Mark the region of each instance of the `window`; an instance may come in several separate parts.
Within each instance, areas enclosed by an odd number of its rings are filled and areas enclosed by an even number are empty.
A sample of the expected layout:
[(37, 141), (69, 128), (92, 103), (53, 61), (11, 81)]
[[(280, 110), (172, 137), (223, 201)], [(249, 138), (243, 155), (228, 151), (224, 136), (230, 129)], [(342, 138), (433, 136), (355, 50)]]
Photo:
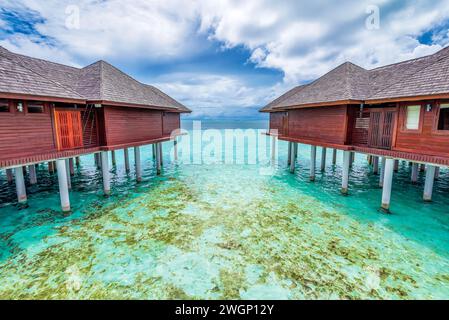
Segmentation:
[(8, 102), (8, 100), (0, 99), (0, 113), (3, 112), (10, 112), (9, 100)]
[(42, 102), (29, 102), (27, 108), (28, 113), (44, 113), (44, 103)]
[(405, 128), (408, 130), (418, 130), (419, 128), (420, 116), (421, 110), (421, 106), (419, 105), (416, 105), (412, 106), (407, 106), (406, 113), (406, 121)]
[(449, 130), (449, 104), (441, 104), (440, 107), (438, 123), (438, 130)]

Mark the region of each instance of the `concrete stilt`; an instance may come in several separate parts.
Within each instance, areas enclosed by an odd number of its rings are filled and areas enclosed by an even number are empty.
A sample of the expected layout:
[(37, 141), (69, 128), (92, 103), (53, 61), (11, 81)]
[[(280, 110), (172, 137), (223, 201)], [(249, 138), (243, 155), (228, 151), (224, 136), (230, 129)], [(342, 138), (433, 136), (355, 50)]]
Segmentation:
[(23, 166), (22, 168), (24, 176), (26, 176), (27, 172), (26, 166)]
[(108, 152), (104, 151), (102, 152), (101, 153), (101, 164), (103, 180), (103, 187), (105, 196), (109, 196), (111, 192), (110, 183), (109, 163), (108, 156)]
[(80, 165), (80, 157), (76, 157), (76, 166), (79, 167)]
[[(65, 165), (67, 177), (67, 181), (68, 189), (70, 190), (72, 189), (71, 180), (70, 167), (70, 163), (69, 159), (66, 159), (65, 161)], [(59, 170), (58, 171), (59, 173)], [(59, 178), (59, 175), (58, 176)]]
[(384, 157), (382, 157), (380, 169), (379, 188), (380, 186), (382, 189), (384, 182), (385, 169), (386, 163), (386, 158)]
[(69, 193), (69, 189), (67, 177), (70, 177), (70, 175), (67, 175), (68, 168), (66, 167), (67, 161), (63, 160), (58, 160), (57, 159), (56, 164), (58, 168), (58, 180), (60, 196), (61, 206), (63, 212), (71, 212)]
[(439, 178), (440, 171), (440, 167), (436, 167), (435, 170), (435, 180), (438, 180)]
[(274, 161), (276, 157), (276, 137), (274, 136), (272, 136), (272, 146), (271, 155), (272, 161)]
[(15, 168), (15, 178), (17, 195), (19, 204), (23, 204), (27, 202), (27, 197), (25, 184), (23, 172), (23, 168), (21, 167), (17, 167), (19, 168)]
[(332, 164), (335, 166), (337, 162), (337, 149), (333, 149), (333, 157)]
[(157, 174), (160, 175), (161, 173), (161, 154), (160, 149), (157, 143), (155, 146), (155, 148), (156, 154), (155, 152), (156, 158), (156, 164)]
[(371, 165), (373, 164), (373, 157), (370, 155), (368, 155), (368, 164)]
[(418, 180), (418, 176), (419, 164), (417, 163), (413, 163), (412, 168), (411, 178), (411, 182), (414, 184), (416, 184)]
[(162, 143), (157, 144), (159, 145), (159, 151), (160, 161), (160, 165), (162, 166), (164, 165), (163, 156), (163, 152)]
[(156, 157), (156, 152), (157, 154), (156, 148), (156, 144), (152, 144), (152, 156), (155, 161)]
[(316, 146), (311, 146), (311, 156), (310, 173), (310, 181), (315, 181), (315, 177), (316, 159)]
[(398, 172), (399, 170), (399, 160), (395, 160), (394, 163), (394, 172)]
[(352, 167), (355, 160), (355, 153), (353, 152), (351, 152), (350, 163), (350, 167)]
[(74, 165), (74, 161), (73, 158), (70, 158), (69, 161), (69, 167), (70, 175), (73, 176), (75, 175)]
[(57, 168), (56, 161), (53, 161), (53, 169), (56, 173), (58, 171)]
[(53, 166), (53, 162), (48, 162), (48, 170), (50, 174), (54, 174), (55, 171)]
[(287, 163), (289, 167), (291, 163), (292, 144), (293, 144), (292, 142), (288, 142), (288, 159)]
[(342, 178), (342, 188), (341, 190), (342, 194), (347, 195), (348, 193), (349, 178), (350, 160), (350, 152), (348, 151), (344, 151), (343, 154), (343, 159)]
[(425, 172), (426, 166), (425, 164), (421, 164), (420, 168), (420, 172)]
[(13, 178), (13, 173), (12, 169), (8, 169), (6, 170), (7, 180), (9, 184), (12, 184), (14, 177)]
[(129, 153), (129, 152), (128, 148), (125, 148), (124, 151), (124, 155), (125, 169), (126, 173), (129, 173), (130, 171)]
[(141, 182), (142, 180), (142, 173), (141, 160), (140, 147), (134, 147), (134, 151), (135, 165), (136, 178), (137, 182)]
[(115, 167), (116, 165), (116, 156), (115, 151), (111, 151), (112, 165), (113, 166)]
[(35, 165), (30, 165), (29, 168), (29, 172), (30, 184), (33, 185), (37, 184), (37, 178), (36, 169)]
[(326, 167), (326, 157), (327, 149), (323, 147), (322, 149), (321, 164), (321, 171), (324, 172)]
[(299, 152), (299, 145), (298, 143), (294, 143), (294, 151), (295, 155), (294, 153), (295, 162), (297, 161)]
[[(101, 153), (97, 153), (95, 154), (97, 169), (101, 169), (102, 167), (102, 155)], [(109, 166), (108, 167), (109, 169)]]
[(373, 174), (377, 175), (379, 172), (379, 157), (375, 156), (373, 158)]
[(290, 155), (291, 156), (290, 161), (290, 172), (293, 173), (295, 172), (295, 167), (296, 163), (295, 156), (295, 146), (296, 145), (292, 144), (292, 148), (290, 149), (292, 149)]
[(423, 197), (424, 201), (429, 202), (432, 200), (433, 187), (434, 183), (436, 167), (432, 165), (428, 165), (427, 168), (425, 183), (424, 189), (424, 193)]
[(177, 138), (175, 138), (174, 143), (174, 160), (177, 161), (178, 159), (178, 143)]
[(391, 194), (393, 178), (394, 166), (394, 160), (392, 159), (386, 159), (384, 176), (384, 180), (382, 196), (382, 200), (381, 209), (385, 212), (389, 213), (390, 211)]

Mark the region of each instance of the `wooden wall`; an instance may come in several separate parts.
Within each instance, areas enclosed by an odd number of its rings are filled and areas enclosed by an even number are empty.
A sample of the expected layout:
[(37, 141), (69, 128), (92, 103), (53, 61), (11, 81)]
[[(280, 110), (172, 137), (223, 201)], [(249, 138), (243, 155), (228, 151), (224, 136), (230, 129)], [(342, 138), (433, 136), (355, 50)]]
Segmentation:
[[(438, 104), (432, 104), (434, 105), (431, 111), (426, 111), (425, 104), (423, 102), (421, 109), (420, 129), (416, 131), (405, 130), (404, 126), (405, 116), (406, 118), (405, 109), (406, 104), (399, 105), (398, 126), (395, 146), (392, 150), (416, 152), (429, 155), (449, 156), (449, 132), (437, 131)], [(415, 105), (420, 103), (409, 103), (409, 105)]]
[(340, 106), (334, 106), (315, 108), (307, 108), (291, 110), (288, 113), (288, 136), (294, 138), (300, 138), (313, 140), (317, 140), (322, 142), (338, 144), (345, 144), (347, 133), (347, 105), (342, 105)]
[(180, 115), (179, 113), (169, 112), (164, 112), (163, 115), (163, 135), (166, 136), (170, 136), (172, 132), (173, 131), (180, 128)]
[(140, 108), (118, 107), (112, 106), (105, 106), (104, 111), (105, 130), (106, 142), (108, 146), (132, 143), (154, 139), (162, 137), (162, 111), (151, 110)]
[(36, 114), (12, 112), (8, 113), (0, 113), (0, 159), (11, 159), (56, 151), (56, 147), (54, 142), (52, 121), (48, 106), (46, 106), (45, 113)]
[(288, 125), (287, 120), (286, 120), (288, 115), (287, 112), (273, 112), (275, 113), (270, 113), (270, 131), (277, 130), (278, 130), (278, 134), (285, 135), (289, 134), (288, 133)]

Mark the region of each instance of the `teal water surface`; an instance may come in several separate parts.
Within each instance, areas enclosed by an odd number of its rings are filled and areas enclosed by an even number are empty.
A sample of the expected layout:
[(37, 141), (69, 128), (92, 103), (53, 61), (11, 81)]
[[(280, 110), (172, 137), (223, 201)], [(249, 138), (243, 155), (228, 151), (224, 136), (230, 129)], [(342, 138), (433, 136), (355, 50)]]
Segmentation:
[[(14, 185), (8, 185), (4, 172), (0, 172), (0, 299), (184, 299), (417, 299), (447, 299), (449, 295), (449, 171), (443, 169), (435, 187), (433, 203), (426, 204), (422, 202), (423, 173), (417, 186), (409, 184), (410, 168), (404, 161), (394, 179), (391, 216), (379, 212), (381, 190), (378, 186), (378, 176), (372, 175), (365, 156), (357, 155), (350, 179), (350, 196), (340, 196), (341, 170), (341, 153), (336, 167), (331, 164), (332, 153), (328, 151), (328, 163), (325, 174), (318, 171), (316, 182), (309, 183), (310, 147), (301, 145), (296, 174), (290, 174), (286, 165), (287, 143), (279, 142), (279, 161), (272, 175), (261, 174), (261, 165), (229, 164), (184, 164), (170, 161), (171, 143), (164, 143), (164, 168), (161, 176), (156, 175), (150, 147), (142, 148), (143, 182), (135, 183), (134, 170), (128, 175), (124, 171), (122, 152), (117, 152), (117, 166), (111, 170), (112, 194), (108, 199), (103, 196), (101, 175), (94, 165), (93, 156), (81, 157), (81, 167), (76, 169), (71, 195), (72, 213), (66, 216), (60, 212), (57, 177), (49, 174), (45, 166), (39, 166), (37, 186), (28, 186), (29, 206), (24, 208), (17, 207)], [(265, 128), (266, 122), (210, 122), (203, 122), (203, 128)]]

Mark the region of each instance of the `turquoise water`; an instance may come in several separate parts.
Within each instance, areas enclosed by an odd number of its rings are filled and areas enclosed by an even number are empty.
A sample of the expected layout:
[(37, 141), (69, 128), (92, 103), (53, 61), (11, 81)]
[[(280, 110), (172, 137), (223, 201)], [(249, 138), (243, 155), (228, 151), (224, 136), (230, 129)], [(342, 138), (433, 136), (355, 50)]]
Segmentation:
[[(94, 165), (93, 156), (83, 157), (72, 183), (71, 201), (73, 211), (69, 216), (60, 213), (57, 177), (49, 175), (46, 166), (38, 169), (39, 185), (28, 188), (29, 208), (16, 207), (15, 187), (7, 184), (4, 172), (0, 172), (0, 298), (13, 299), (27, 298), (62, 299), (183, 299), (361, 299), (432, 299), (449, 298), (449, 171), (442, 170), (440, 179), (435, 184), (434, 201), (429, 204), (422, 203), (423, 173), (417, 186), (409, 183), (410, 167), (402, 162), (399, 173), (395, 175), (390, 216), (379, 212), (381, 190), (378, 186), (378, 176), (372, 175), (364, 155), (357, 155), (350, 179), (350, 195), (346, 197), (339, 195), (341, 179), (341, 153), (336, 168), (331, 165), (332, 154), (328, 151), (328, 165), (325, 173), (317, 172), (316, 183), (309, 182), (309, 147), (301, 146), (296, 174), (291, 175), (286, 167), (287, 143), (281, 142), (279, 146), (279, 161), (273, 175), (261, 175), (260, 165), (191, 165), (171, 162), (169, 155), (171, 143), (164, 143), (164, 168), (161, 177), (156, 175), (150, 147), (142, 148), (143, 182), (136, 184), (133, 169), (129, 176), (124, 172), (123, 153), (117, 152), (117, 166), (111, 170), (112, 197), (103, 198), (101, 176)], [(265, 128), (267, 122), (203, 122), (203, 128)]]

